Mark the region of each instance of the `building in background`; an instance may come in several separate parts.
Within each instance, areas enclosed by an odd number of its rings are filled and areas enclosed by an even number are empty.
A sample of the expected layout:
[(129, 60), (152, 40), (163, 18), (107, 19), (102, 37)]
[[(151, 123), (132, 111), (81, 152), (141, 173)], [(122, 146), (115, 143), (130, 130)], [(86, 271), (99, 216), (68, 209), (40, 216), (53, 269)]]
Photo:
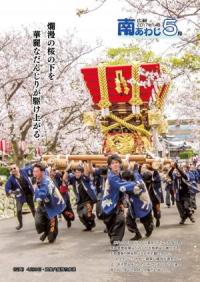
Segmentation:
[(168, 120), (168, 132), (165, 137), (162, 137), (161, 142), (163, 145), (163, 150), (168, 152), (169, 156), (173, 158), (179, 157), (180, 153), (185, 151), (192, 150), (197, 153), (199, 153), (200, 151), (200, 120), (185, 119), (179, 120)]

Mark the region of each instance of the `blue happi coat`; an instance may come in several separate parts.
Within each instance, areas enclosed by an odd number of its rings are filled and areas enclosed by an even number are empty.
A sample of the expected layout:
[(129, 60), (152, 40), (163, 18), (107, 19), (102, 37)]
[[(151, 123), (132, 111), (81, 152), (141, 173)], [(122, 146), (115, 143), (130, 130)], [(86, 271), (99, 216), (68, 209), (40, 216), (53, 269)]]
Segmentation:
[(133, 175), (134, 173), (134, 178), (137, 184), (138, 183), (142, 183), (143, 185), (141, 189), (137, 191), (135, 188), (133, 194), (129, 194), (129, 200), (131, 205), (130, 207), (130, 211), (131, 215), (135, 218), (142, 218), (144, 217), (151, 212), (152, 208), (152, 204), (150, 199), (148, 191), (144, 182), (141, 175), (139, 174), (138, 170), (134, 170)]
[(194, 182), (198, 182), (199, 176), (197, 170), (190, 170), (186, 173), (188, 177), (188, 179), (189, 181)]
[(122, 180), (120, 176), (112, 172), (108, 173), (108, 177), (106, 182), (105, 189), (103, 197), (102, 206), (103, 213), (106, 215), (111, 215), (109, 214), (115, 213), (120, 198), (120, 194), (121, 192), (125, 192), (129, 194), (130, 196), (130, 200), (133, 212), (136, 217), (143, 217), (150, 211), (151, 207), (151, 203), (149, 197), (148, 192), (144, 190), (144, 189), (137, 186), (138, 183), (141, 183), (141, 179), (138, 173), (135, 176), (135, 181), (130, 181)]
[(50, 219), (55, 216), (56, 216), (61, 213), (65, 209), (66, 205), (58, 189), (54, 183), (48, 176), (44, 176), (40, 182), (40, 183), (37, 184), (37, 188), (35, 190), (35, 197), (36, 201), (45, 203), (44, 204), (45, 210), (47, 213), (49, 219)]
[(195, 170), (190, 170), (186, 173), (188, 180), (187, 178), (188, 182), (188, 185), (191, 193), (194, 194), (198, 193), (199, 191), (198, 185), (199, 181), (199, 175), (197, 171)]
[[(97, 201), (97, 197), (95, 188), (89, 176), (83, 175), (81, 177), (81, 181), (86, 192), (90, 198), (93, 203), (95, 203)], [(76, 179), (74, 174), (72, 173), (71, 172), (68, 176), (68, 183), (73, 186), (74, 191), (76, 198), (76, 203), (79, 204), (80, 202), (80, 197), (78, 189), (76, 187)]]
[(198, 183), (200, 183), (200, 169), (196, 169), (196, 171), (198, 178)]
[[(15, 177), (16, 176), (10, 175), (6, 183), (5, 188), (5, 192), (8, 194), (13, 191), (14, 192), (19, 192), (14, 197), (22, 203), (26, 202), (26, 200), (24, 192), (19, 182)], [(34, 192), (31, 180), (32, 174), (32, 167), (30, 166), (26, 166), (21, 169), (20, 170), (20, 175), (22, 175), (26, 180), (28, 184), (28, 186), (31, 192), (34, 193)]]

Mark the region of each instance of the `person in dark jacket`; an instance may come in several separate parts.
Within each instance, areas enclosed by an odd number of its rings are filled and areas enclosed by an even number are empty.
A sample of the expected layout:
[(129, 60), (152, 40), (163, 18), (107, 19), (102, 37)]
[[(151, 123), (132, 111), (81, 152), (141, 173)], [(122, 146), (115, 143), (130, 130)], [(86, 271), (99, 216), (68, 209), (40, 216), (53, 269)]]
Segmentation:
[(191, 207), (190, 194), (190, 190), (188, 184), (188, 178), (186, 172), (185, 172), (179, 167), (177, 163), (174, 163), (170, 171), (169, 172), (169, 177), (173, 180), (176, 198), (176, 203), (179, 214), (181, 219), (180, 224), (184, 224), (187, 218), (189, 218), (191, 222), (195, 222), (192, 211)]
[(85, 163), (86, 164), (76, 166), (73, 173), (66, 174), (67, 179), (69, 185), (72, 185), (76, 198), (77, 210), (78, 215), (80, 220), (85, 227), (84, 231), (90, 231), (96, 226), (95, 219), (95, 214), (93, 213), (93, 209), (94, 205), (97, 201), (97, 198), (95, 188), (90, 177), (90, 170), (87, 164)]
[(158, 170), (158, 163), (155, 162), (150, 168), (146, 168), (144, 172), (142, 173), (142, 177), (147, 187), (150, 197), (153, 207), (153, 213), (154, 217), (156, 220), (156, 227), (160, 227), (161, 211), (160, 204), (164, 202), (163, 194), (161, 186), (161, 179)]
[(99, 168), (92, 168), (93, 178), (93, 182), (96, 189), (97, 195), (96, 212), (97, 218), (101, 220), (102, 220), (102, 208), (101, 204), (102, 202), (105, 185), (105, 184), (107, 177), (108, 170), (106, 166), (103, 166)]
[(72, 223), (71, 223), (75, 218), (75, 216), (71, 206), (70, 198), (68, 188), (68, 186), (63, 179), (63, 176), (61, 172), (56, 170), (57, 169), (52, 168), (50, 171), (50, 176), (53, 181), (60, 192), (65, 202), (66, 206), (66, 207), (58, 217), (61, 218), (62, 214), (67, 223), (67, 227), (70, 228)]
[(165, 202), (168, 208), (170, 208), (171, 204), (174, 205), (175, 203), (175, 194), (174, 187), (172, 179), (168, 176), (169, 170), (169, 168), (164, 168), (163, 171), (162, 176), (162, 180), (165, 185), (165, 189), (166, 193)]
[(33, 216), (34, 218), (35, 214), (35, 208), (34, 204), (33, 197), (34, 192), (31, 180), (32, 172), (32, 168), (28, 166), (21, 169), (14, 163), (10, 165), (10, 172), (11, 174), (8, 179), (5, 186), (5, 190), (6, 194), (8, 197), (13, 194), (15, 197), (16, 201), (17, 217), (19, 224), (16, 228), (18, 230), (22, 229), (23, 225), (22, 214), (22, 209), (25, 202), (27, 203), (30, 209)]

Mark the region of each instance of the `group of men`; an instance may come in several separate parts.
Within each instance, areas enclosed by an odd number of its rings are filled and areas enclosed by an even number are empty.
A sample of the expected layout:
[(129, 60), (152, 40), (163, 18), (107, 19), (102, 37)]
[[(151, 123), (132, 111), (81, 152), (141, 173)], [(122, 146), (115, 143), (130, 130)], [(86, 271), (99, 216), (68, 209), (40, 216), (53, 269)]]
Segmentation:
[[(160, 204), (164, 202), (162, 187), (162, 182), (165, 182), (166, 198), (166, 203), (168, 207), (176, 202), (177, 208), (181, 219), (180, 224), (184, 224), (188, 217), (191, 222), (195, 222), (194, 215), (196, 207), (196, 195), (199, 191), (198, 185), (200, 181), (200, 166), (197, 167), (185, 165), (181, 167), (176, 163), (172, 164), (169, 168), (165, 168), (161, 171), (154, 166), (140, 165), (136, 163), (132, 165), (127, 161), (127, 165), (125, 169), (122, 168), (122, 159), (116, 154), (108, 156), (108, 161), (107, 166), (96, 168), (90, 163), (85, 162), (74, 167), (70, 167), (70, 163), (65, 172), (60, 172), (53, 168), (49, 168), (39, 163), (19, 169), (16, 164), (10, 165), (10, 175), (5, 186), (6, 196), (14, 194), (16, 198), (17, 217), (19, 224), (16, 228), (18, 230), (22, 229), (23, 225), (22, 216), (22, 208), (24, 203), (27, 202), (35, 221), (35, 226), (42, 242), (47, 238), (50, 243), (54, 242), (58, 234), (58, 217), (63, 216), (67, 223), (67, 227), (70, 228), (75, 215), (70, 202), (69, 187), (72, 187), (76, 199), (77, 213), (80, 221), (85, 227), (84, 231), (90, 231), (96, 226), (95, 217), (104, 222), (105, 226), (104, 232), (108, 234), (111, 245), (123, 240), (126, 225), (130, 232), (134, 233), (134, 237), (130, 240), (140, 240), (142, 236), (137, 224), (138, 218), (143, 225), (146, 233), (145, 236), (150, 237), (154, 228), (154, 216), (156, 228), (160, 226), (161, 213)], [(96, 204), (96, 217), (93, 209)]]

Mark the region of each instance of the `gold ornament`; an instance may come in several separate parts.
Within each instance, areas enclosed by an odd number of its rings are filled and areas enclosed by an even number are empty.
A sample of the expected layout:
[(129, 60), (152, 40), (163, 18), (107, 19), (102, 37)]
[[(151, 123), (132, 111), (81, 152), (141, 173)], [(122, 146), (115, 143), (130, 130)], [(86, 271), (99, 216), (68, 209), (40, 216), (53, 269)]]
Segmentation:
[(134, 140), (132, 135), (130, 134), (120, 135), (116, 134), (118, 135), (108, 135), (106, 139), (106, 150), (109, 150), (107, 151), (123, 154), (129, 154), (134, 152), (135, 148)]
[(168, 123), (167, 119), (162, 119), (160, 125), (158, 127), (158, 132), (161, 136), (163, 133), (163, 135), (167, 133), (168, 131)]
[(149, 139), (150, 138), (148, 138), (145, 136), (141, 136), (142, 142), (143, 142), (145, 151), (152, 151), (153, 147), (152, 149), (152, 145)]
[[(108, 126), (101, 125), (101, 130), (103, 134), (107, 133), (112, 130), (120, 126), (121, 124), (118, 122), (115, 123), (115, 124)], [(127, 122), (128, 121), (132, 119), (135, 115), (131, 114), (129, 115), (123, 119), (123, 120)]]
[(90, 111), (91, 112), (85, 112), (83, 115), (83, 122), (86, 126), (95, 128), (96, 126), (96, 117), (94, 112)]
[(144, 103), (143, 102), (140, 97), (140, 84), (139, 86), (140, 81), (139, 68), (139, 64), (136, 64), (132, 65), (132, 78), (134, 82), (134, 84), (132, 84), (132, 97), (129, 102), (132, 106), (139, 106)]
[(102, 63), (98, 65), (98, 78), (100, 87), (100, 91), (101, 99), (98, 105), (101, 109), (105, 109), (109, 108), (110, 105), (111, 107), (111, 104), (109, 100), (109, 96), (107, 83), (106, 74), (106, 69), (107, 65), (106, 63)]
[(161, 120), (161, 113), (160, 109), (156, 108), (149, 110), (148, 113), (148, 117), (149, 125), (152, 126), (156, 126), (160, 124)]
[(149, 133), (146, 129), (145, 130), (143, 125), (137, 126), (135, 126), (129, 123), (122, 119), (111, 113), (109, 114), (109, 118), (110, 118), (126, 128), (131, 129), (129, 130), (140, 132), (145, 135), (148, 136), (152, 135), (150, 133), (150, 131)]
[(152, 150), (152, 146), (149, 138), (145, 136), (142, 136), (139, 132), (139, 134), (135, 132), (136, 133), (131, 133), (111, 134), (107, 134), (105, 137), (105, 144), (104, 151), (107, 153), (132, 154), (136, 154), (151, 150)]
[(119, 94), (124, 93), (126, 95), (128, 95), (129, 91), (129, 87), (127, 85), (126, 79), (124, 78), (121, 69), (120, 71), (116, 71), (115, 85), (116, 85), (115, 89)]
[[(164, 85), (160, 86), (159, 90), (157, 94), (157, 98), (156, 103), (157, 107), (158, 107), (162, 110), (164, 105), (164, 101), (169, 90), (171, 84), (171, 80), (169, 83)], [(161, 66), (161, 72), (169, 75), (169, 72), (167, 68), (163, 66)], [(160, 96), (161, 94), (162, 92), (162, 96)]]

